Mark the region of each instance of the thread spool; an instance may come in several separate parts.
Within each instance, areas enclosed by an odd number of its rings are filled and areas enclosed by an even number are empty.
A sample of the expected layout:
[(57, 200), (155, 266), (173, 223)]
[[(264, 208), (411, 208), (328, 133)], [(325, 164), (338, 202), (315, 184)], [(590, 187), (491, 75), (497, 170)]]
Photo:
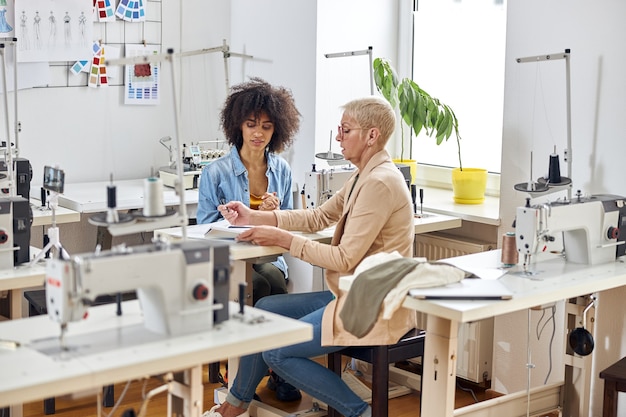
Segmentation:
[(107, 207), (110, 209), (115, 209), (116, 207), (116, 187), (113, 185), (107, 185)]
[(108, 224), (112, 224), (119, 223), (119, 217), (118, 212), (114, 209), (116, 209), (116, 187), (112, 184), (107, 186), (107, 210), (105, 218), (105, 222)]
[(151, 177), (144, 180), (144, 200), (143, 215), (147, 217), (162, 216), (166, 214), (163, 195), (163, 184), (161, 178)]
[(518, 263), (518, 253), (516, 247), (516, 238), (515, 233), (511, 232), (506, 232), (502, 237), (502, 253), (501, 260), (502, 264), (506, 267), (512, 267)]
[(548, 176), (550, 184), (558, 184), (562, 181), (561, 177), (560, 170), (559, 158), (557, 154), (551, 154), (549, 164), (549, 176)]

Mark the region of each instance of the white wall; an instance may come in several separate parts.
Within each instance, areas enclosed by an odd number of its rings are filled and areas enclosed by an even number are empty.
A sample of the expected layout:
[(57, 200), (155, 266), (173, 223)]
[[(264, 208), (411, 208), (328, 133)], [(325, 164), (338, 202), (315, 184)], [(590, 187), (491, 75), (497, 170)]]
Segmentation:
[[(18, 113), (22, 128), (19, 140), (21, 156), (30, 160), (34, 171), (34, 184), (40, 184), (44, 165), (57, 164), (65, 170), (67, 183), (106, 180), (113, 174), (114, 179), (142, 178), (150, 175), (150, 170), (168, 163), (168, 152), (157, 142), (160, 137), (175, 134), (172, 101), (171, 70), (166, 63), (162, 68), (162, 102), (156, 106), (123, 106), (123, 87), (114, 87), (94, 89), (85, 87), (57, 88), (38, 88), (20, 91), (18, 97), (19, 107)], [(187, 0), (183, 3), (165, 0), (163, 4), (163, 49), (172, 48), (177, 52), (222, 45), (222, 39), (229, 37), (230, 27), (228, 3), (215, 0)], [(181, 95), (181, 107), (184, 112), (182, 142), (216, 135), (217, 127), (207, 115), (214, 113), (225, 97), (221, 53), (204, 58), (214, 69), (192, 77), (189, 65), (200, 66), (191, 62), (183, 62), (183, 81)], [(181, 30), (180, 10), (184, 24)], [(196, 109), (200, 114), (195, 114), (189, 109)]]
[[(523, 204), (526, 195), (513, 190), (514, 184), (528, 181), (530, 150), (534, 152), (533, 179), (547, 172), (549, 156), (555, 145), (561, 157), (561, 169), (563, 176), (567, 168), (562, 156), (566, 141), (565, 67), (563, 60), (542, 65), (516, 63), (514, 58), (559, 52), (571, 48), (572, 170), (573, 189), (589, 194), (609, 193), (626, 196), (626, 186), (623, 181), (623, 159), (626, 149), (621, 123), (626, 112), (626, 80), (626, 56), (623, 52), (623, 41), (626, 37), (626, 29), (620, 20), (626, 13), (626, 3), (615, 0), (601, 0), (592, 4), (578, 0), (559, 0), (548, 2), (537, 0), (509, 0), (508, 13), (501, 193), (502, 232), (511, 231), (516, 207)], [(623, 339), (625, 324), (623, 314), (609, 314), (613, 308), (618, 308), (621, 290), (612, 294), (602, 294), (596, 325), (601, 342), (596, 344), (594, 367), (591, 371), (594, 376), (590, 415), (601, 415), (603, 383), (597, 377), (598, 372), (625, 355), (626, 349)], [(496, 337), (504, 349), (496, 359), (495, 372), (499, 377), (496, 389), (509, 392), (525, 389), (525, 380), (508, 371), (515, 363), (521, 373), (526, 362), (525, 351), (527, 320), (525, 311), (496, 319)], [(545, 348), (547, 341), (545, 337), (542, 342), (544, 349), (534, 348), (534, 359), (546, 364)], [(535, 373), (533, 385), (543, 383), (541, 367)], [(562, 345), (562, 328), (557, 340)], [(623, 403), (619, 415), (626, 413)]]
[[(352, 0), (318, 0), (318, 14), (319, 24), (317, 54), (316, 148), (315, 153), (329, 151), (330, 134), (332, 130), (332, 150), (338, 153), (339, 147), (335, 139), (341, 116), (340, 106), (353, 99), (371, 94), (370, 75), (371, 71), (368, 55), (364, 55), (334, 58), (326, 58), (325, 54), (367, 50), (371, 45), (373, 58), (386, 57), (395, 61), (397, 56), (397, 29), (399, 25), (398, 0), (384, 2), (373, 0), (367, 0), (356, 3)], [(316, 160), (317, 166), (323, 168), (327, 166), (323, 160)], [(374, 94), (378, 94), (374, 85)]]

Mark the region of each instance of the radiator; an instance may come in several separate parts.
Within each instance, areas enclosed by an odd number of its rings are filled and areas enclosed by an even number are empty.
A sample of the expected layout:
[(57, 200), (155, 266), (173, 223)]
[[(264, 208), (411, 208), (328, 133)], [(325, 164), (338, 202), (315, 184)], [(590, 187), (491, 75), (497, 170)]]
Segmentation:
[(442, 233), (427, 233), (425, 234), (419, 234), (415, 236), (415, 256), (424, 257), (431, 261), (452, 257), (481, 252), (494, 249), (497, 244), (487, 242), (449, 235)]
[[(493, 348), (493, 318), (476, 322), (460, 324), (458, 336), (457, 376), (480, 384), (491, 379)], [(497, 244), (439, 233), (428, 233), (415, 235), (415, 256), (424, 257), (431, 261), (495, 249)], [(425, 315), (418, 315), (418, 324), (425, 326)]]

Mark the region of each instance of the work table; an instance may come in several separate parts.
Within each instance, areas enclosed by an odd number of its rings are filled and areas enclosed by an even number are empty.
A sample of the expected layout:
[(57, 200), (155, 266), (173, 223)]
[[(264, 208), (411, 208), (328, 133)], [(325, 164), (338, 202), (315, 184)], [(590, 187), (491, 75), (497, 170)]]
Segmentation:
[(123, 302), (123, 314), (117, 317), (115, 304), (111, 304), (90, 308), (88, 318), (77, 323), (70, 323), (66, 339), (70, 351), (60, 352), (59, 337), (60, 331), (58, 323), (54, 323), (47, 315), (9, 321), (0, 323), (0, 333), (4, 341), (19, 342), (18, 347), (11, 347), (11, 342), (4, 343), (0, 348), (0, 367), (4, 375), (0, 380), (0, 407), (7, 406), (99, 387), (132, 379), (195, 367), (205, 363), (248, 354), (282, 346), (310, 340), (312, 333), (311, 325), (249, 307), (244, 310), (245, 321), (237, 317), (238, 304), (230, 303), (231, 319), (218, 324), (213, 329), (176, 336), (161, 335), (146, 330), (143, 324), (143, 315), (138, 300)]

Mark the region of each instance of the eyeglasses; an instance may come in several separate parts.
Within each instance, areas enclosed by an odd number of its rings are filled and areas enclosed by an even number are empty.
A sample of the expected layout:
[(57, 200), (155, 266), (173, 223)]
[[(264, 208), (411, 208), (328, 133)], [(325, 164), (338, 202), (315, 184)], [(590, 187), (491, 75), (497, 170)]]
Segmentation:
[(345, 128), (340, 125), (338, 125), (338, 134), (339, 138), (343, 140), (345, 134), (349, 134), (352, 130), (366, 130), (369, 128)]

